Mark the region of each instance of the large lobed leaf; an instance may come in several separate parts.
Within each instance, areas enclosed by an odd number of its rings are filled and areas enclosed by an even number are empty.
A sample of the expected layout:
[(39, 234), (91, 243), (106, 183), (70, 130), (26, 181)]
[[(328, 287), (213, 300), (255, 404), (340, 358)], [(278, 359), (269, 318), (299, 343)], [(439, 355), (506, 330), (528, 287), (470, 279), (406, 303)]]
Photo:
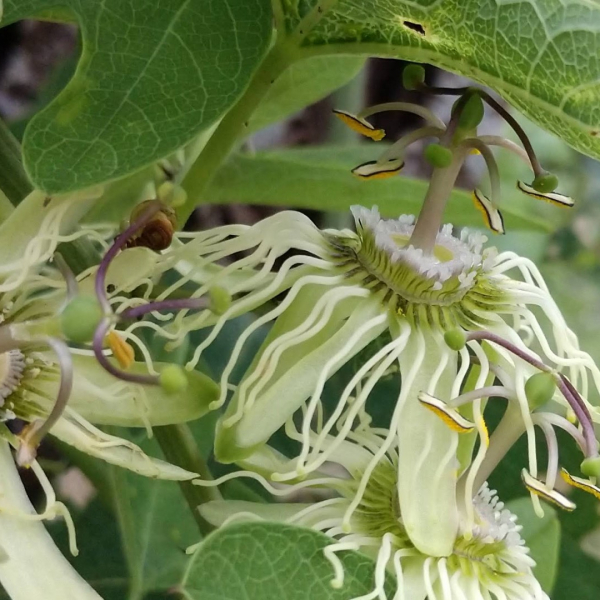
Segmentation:
[(24, 144), (25, 165), (33, 182), (48, 193), (77, 189), (122, 176), (174, 151), (219, 119), (244, 91), (253, 72), (263, 57), (272, 36), (270, 0), (205, 0), (198, 2), (187, 0), (154, 1), (88, 0), (5, 0), (3, 24), (38, 14), (59, 4), (68, 9), (79, 23), (83, 39), (83, 51), (74, 77), (58, 97), (32, 120), (25, 133)]
[(577, 149), (600, 158), (600, 59), (600, 3), (587, 0), (277, 0), (286, 16), (286, 27), (289, 33), (304, 28), (312, 21), (317, 23), (303, 39), (303, 46), (324, 53), (364, 53), (429, 63), (471, 78), (493, 89), (538, 124), (558, 135)]

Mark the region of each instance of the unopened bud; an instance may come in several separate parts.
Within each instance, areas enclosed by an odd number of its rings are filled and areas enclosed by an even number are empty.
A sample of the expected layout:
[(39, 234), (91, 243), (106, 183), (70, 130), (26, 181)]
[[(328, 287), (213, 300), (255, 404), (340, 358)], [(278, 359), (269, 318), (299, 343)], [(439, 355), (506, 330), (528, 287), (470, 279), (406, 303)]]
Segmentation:
[(446, 168), (451, 164), (453, 157), (452, 151), (446, 147), (436, 143), (431, 143), (425, 149), (424, 156), (431, 165), (437, 168)]
[(86, 343), (91, 341), (96, 329), (103, 317), (103, 313), (96, 297), (83, 295), (77, 296), (70, 300), (60, 315), (61, 330), (65, 338), (70, 341), (77, 343)]
[(159, 200), (173, 208), (181, 206), (187, 201), (187, 193), (181, 186), (174, 184), (167, 180), (160, 185), (157, 191), (157, 195)]
[(403, 85), (406, 90), (416, 90), (425, 82), (425, 70), (423, 66), (419, 64), (410, 64), (404, 68), (402, 75)]
[(533, 375), (525, 382), (525, 392), (530, 409), (534, 410), (545, 404), (551, 399), (555, 392), (556, 388), (556, 382), (555, 377), (552, 373), (546, 372), (541, 372)]
[(447, 331), (444, 335), (444, 339), (449, 348), (453, 350), (458, 351), (462, 350), (465, 346), (466, 342), (466, 336), (463, 331), (458, 329)]

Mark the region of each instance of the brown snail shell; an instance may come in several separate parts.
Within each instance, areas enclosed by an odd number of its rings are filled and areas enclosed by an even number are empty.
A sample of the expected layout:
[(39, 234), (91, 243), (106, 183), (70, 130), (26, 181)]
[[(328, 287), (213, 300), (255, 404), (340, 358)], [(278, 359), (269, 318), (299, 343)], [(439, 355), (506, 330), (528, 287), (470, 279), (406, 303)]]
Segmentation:
[[(169, 247), (172, 241), (176, 228), (176, 221), (175, 212), (169, 207), (162, 205), (158, 212), (152, 217), (137, 234), (128, 241), (126, 247), (145, 247), (157, 252), (165, 249)], [(156, 200), (149, 200), (141, 203), (133, 209), (130, 219), (130, 222), (135, 220), (148, 207), (148, 203), (156, 202)]]

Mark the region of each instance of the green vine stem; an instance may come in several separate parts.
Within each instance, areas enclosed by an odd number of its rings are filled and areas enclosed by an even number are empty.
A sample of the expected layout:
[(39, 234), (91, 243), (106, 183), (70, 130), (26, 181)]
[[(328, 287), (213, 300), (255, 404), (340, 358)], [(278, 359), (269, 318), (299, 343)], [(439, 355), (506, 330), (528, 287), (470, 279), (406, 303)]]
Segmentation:
[[(201, 455), (189, 427), (185, 424), (179, 424), (153, 428), (154, 434), (167, 460), (180, 467), (199, 474), (202, 480), (212, 480), (212, 476), (204, 459)], [(200, 514), (198, 506), (207, 502), (221, 499), (221, 495), (216, 487), (197, 486), (188, 481), (180, 481), (179, 485), (202, 535), (206, 535), (214, 529)]]
[(246, 91), (230, 111), (224, 117), (181, 183), (187, 194), (187, 202), (177, 210), (179, 223), (184, 224), (198, 204), (203, 201), (203, 196), (217, 170), (226, 159), (238, 141), (245, 137), (250, 117), (278, 77), (296, 57), (290, 46), (274, 44), (262, 64), (256, 72)]
[(12, 205), (16, 205), (26, 196), (31, 192), (32, 186), (26, 174), (22, 164), (20, 146), (17, 140), (10, 131), (4, 121), (0, 119), (0, 188), (11, 203)]

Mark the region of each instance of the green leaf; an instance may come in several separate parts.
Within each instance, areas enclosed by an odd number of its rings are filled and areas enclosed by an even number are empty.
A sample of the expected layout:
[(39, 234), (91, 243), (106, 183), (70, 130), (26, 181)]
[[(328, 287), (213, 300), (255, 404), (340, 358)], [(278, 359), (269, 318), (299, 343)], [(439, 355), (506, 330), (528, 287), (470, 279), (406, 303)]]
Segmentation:
[(544, 506), (545, 517), (539, 518), (534, 511), (530, 497), (523, 497), (507, 503), (508, 510), (517, 515), (519, 524), (523, 527), (521, 535), (529, 549), (532, 557), (537, 562), (534, 573), (546, 593), (550, 594), (554, 586), (558, 572), (561, 535), (561, 525), (553, 508)]
[[(253, 156), (237, 155), (220, 169), (206, 195), (207, 199), (216, 204), (237, 202), (331, 211), (347, 211), (351, 205), (358, 204), (366, 206), (378, 205), (383, 216), (395, 217), (402, 213), (418, 214), (428, 183), (422, 180), (399, 176), (385, 180), (361, 181), (350, 174), (351, 169), (360, 163), (376, 158), (381, 150), (381, 145), (377, 149), (370, 145), (355, 146), (307, 148), (259, 153)], [(468, 192), (454, 189), (446, 213), (446, 221), (461, 225), (484, 227), (480, 214), (475, 209)], [(520, 213), (514, 209), (503, 211), (507, 228), (525, 228), (543, 231), (547, 230), (543, 221)]]
[[(375, 562), (355, 552), (343, 552), (338, 555), (344, 566), (345, 578), (344, 586), (337, 591), (329, 585), (334, 573), (331, 564), (323, 555), (323, 549), (332, 543), (331, 539), (315, 531), (277, 523), (261, 522), (233, 525), (217, 531), (209, 536), (192, 557), (182, 582), (181, 591), (186, 600), (230, 600), (234, 598), (250, 600), (346, 600), (372, 592)], [(388, 597), (393, 597), (391, 575), (388, 579)]]
[[(54, 101), (36, 116), (27, 127), (23, 144), (25, 166), (34, 183), (48, 193), (78, 189), (128, 174), (172, 152), (218, 120), (242, 93), (268, 46), (272, 33), (270, 0), (209, 0), (199, 3), (188, 0), (174, 0), (170, 2), (106, 0), (102, 2), (65, 0), (61, 3), (76, 15), (83, 38), (83, 52), (74, 77)], [(37, 14), (56, 5), (56, 0), (6, 0), (4, 24)]]
[(364, 65), (365, 59), (361, 57), (345, 56), (331, 56), (325, 57), (317, 56), (293, 63), (275, 82), (249, 121), (249, 130), (254, 131), (280, 120), (319, 100), (351, 80), (360, 70)]
[(122, 600), (128, 598), (129, 577), (120, 545), (119, 532), (114, 516), (106, 506), (98, 499), (94, 499), (83, 511), (79, 512), (72, 511), (76, 530), (79, 553), (78, 557), (72, 557), (69, 552), (67, 532), (64, 523), (50, 523), (48, 528), (50, 533), (59, 547), (70, 561), (79, 574), (102, 596), (103, 600)]
[(600, 87), (600, 62), (589, 58), (594, 55), (600, 30), (600, 4), (584, 0), (566, 0), (560, 3), (543, 0), (517, 0), (509, 2), (494, 0), (479, 0), (475, 2), (422, 0), (401, 1), (397, 0), (277, 0), (276, 15), (284, 15), (285, 28), (292, 41), (300, 40), (302, 47), (313, 54), (354, 53), (394, 57), (417, 62), (429, 63), (471, 78), (493, 89), (538, 124), (559, 136), (579, 150), (600, 158), (600, 110), (598, 106)]
[[(184, 550), (199, 540), (198, 528), (176, 483), (145, 478), (128, 471), (99, 462), (60, 443), (59, 449), (92, 480), (105, 506), (92, 504), (78, 520), (77, 531), (80, 537), (80, 555), (72, 561), (80, 573), (101, 590), (106, 600), (141, 600), (147, 593), (167, 590), (180, 581), (188, 560)], [(144, 440), (142, 435), (132, 435), (122, 428), (110, 432), (131, 440), (152, 456), (163, 457), (155, 440)], [(118, 583), (118, 590), (105, 595), (104, 585), (110, 586)], [(103, 525), (106, 515), (104, 506), (111, 507), (110, 524)], [(113, 566), (116, 559), (121, 568)], [(102, 560), (103, 555), (111, 558)], [(113, 582), (111, 576), (119, 580)]]

